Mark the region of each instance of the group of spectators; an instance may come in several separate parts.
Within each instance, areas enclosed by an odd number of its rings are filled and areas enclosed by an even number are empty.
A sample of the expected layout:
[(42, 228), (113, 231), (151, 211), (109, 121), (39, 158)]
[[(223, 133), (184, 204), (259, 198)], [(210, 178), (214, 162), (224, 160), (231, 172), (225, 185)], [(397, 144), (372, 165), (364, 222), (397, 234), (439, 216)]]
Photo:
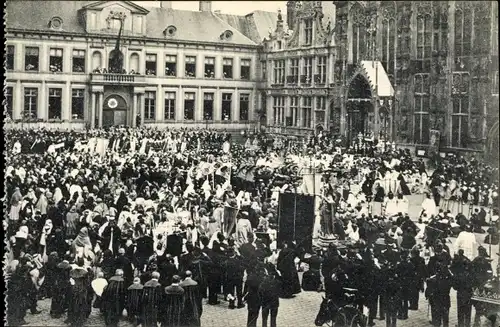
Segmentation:
[[(159, 322), (166, 326), (195, 326), (200, 324), (204, 297), (209, 305), (217, 305), (224, 299), (230, 309), (248, 307), (248, 326), (255, 326), (261, 310), (264, 327), (270, 314), (271, 326), (275, 326), (280, 297), (292, 297), (301, 290), (297, 271), (306, 263), (308, 267), (302, 282), (302, 289), (316, 291), (324, 289), (332, 299), (346, 287), (365, 289), (392, 281), (377, 282), (375, 276), (387, 277), (412, 254), (416, 256), (418, 228), (405, 212), (387, 210), (389, 200), (406, 196), (413, 192), (426, 193), (435, 201), (443, 184), (454, 179), (459, 187), (473, 183), (493, 189), (495, 182), (488, 173), (493, 170), (475, 161), (469, 161), (476, 174), (467, 173), (467, 168), (456, 172), (456, 163), (441, 162), (431, 175), (422, 160), (415, 160), (408, 151), (394, 149), (362, 154), (354, 148), (339, 150), (342, 144), (324, 134), (312, 137), (304, 143), (283, 141), (278, 147), (269, 136), (255, 135), (244, 145), (231, 143), (229, 134), (207, 130), (168, 130), (115, 128), (107, 130), (57, 132), (45, 130), (8, 131), (6, 148), (13, 151), (6, 157), (6, 185), (8, 221), (6, 227), (9, 251), (8, 316), (9, 324), (23, 324), (26, 311), (37, 314), (37, 299), (52, 298), (51, 313), (56, 319), (67, 313), (66, 322), (74, 326), (82, 326), (90, 315), (92, 306), (102, 311), (106, 325), (116, 326), (125, 308), (135, 324), (152, 326)], [(323, 176), (323, 202), (333, 204), (320, 210), (322, 230), (353, 242), (348, 251), (330, 246), (308, 254), (303, 247), (289, 242), (277, 244), (279, 190), (299, 192), (301, 172), (286, 163), (274, 168), (261, 168), (251, 177), (239, 175), (239, 169), (271, 155), (302, 155), (319, 160), (338, 154), (341, 158), (317, 169)], [(373, 324), (378, 298), (382, 300), (380, 316), (405, 319), (409, 313), (403, 304), (411, 298), (401, 293), (405, 285), (399, 284), (396, 299), (389, 286), (380, 290), (377, 296), (366, 294), (362, 303), (370, 308), (369, 321)], [(428, 298), (434, 297), (432, 277), (448, 270), (430, 266), (425, 274), (419, 269), (417, 295), (423, 280), (429, 276)], [(229, 161), (232, 173), (204, 174), (201, 163), (212, 163), (219, 168)], [(96, 137), (109, 140), (105, 154), (85, 149)], [(437, 296), (435, 319), (444, 321), (446, 299)], [(232, 227), (225, 208), (238, 208), (236, 222)], [(387, 263), (388, 273), (371, 273), (378, 261)], [(368, 206), (375, 201), (384, 203), (385, 212), (376, 213)], [(442, 256), (436, 242), (432, 242), (436, 260)], [(443, 218), (436, 212), (426, 212), (430, 220)], [(486, 205), (495, 206), (494, 188)], [(392, 303), (397, 300), (403, 306), (395, 313)], [(369, 256), (376, 248), (380, 256)], [(468, 229), (467, 222), (459, 228)], [(486, 204), (479, 200), (474, 204)]]

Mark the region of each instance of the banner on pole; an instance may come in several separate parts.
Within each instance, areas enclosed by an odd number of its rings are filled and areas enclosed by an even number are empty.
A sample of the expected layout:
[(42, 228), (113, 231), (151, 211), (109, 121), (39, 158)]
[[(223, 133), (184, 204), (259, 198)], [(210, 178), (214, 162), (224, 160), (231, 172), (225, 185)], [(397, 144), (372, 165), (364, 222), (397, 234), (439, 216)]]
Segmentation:
[(239, 211), (239, 209), (234, 207), (226, 206), (224, 207), (223, 225), (224, 230), (224, 234), (228, 236), (233, 234), (236, 230), (236, 218)]

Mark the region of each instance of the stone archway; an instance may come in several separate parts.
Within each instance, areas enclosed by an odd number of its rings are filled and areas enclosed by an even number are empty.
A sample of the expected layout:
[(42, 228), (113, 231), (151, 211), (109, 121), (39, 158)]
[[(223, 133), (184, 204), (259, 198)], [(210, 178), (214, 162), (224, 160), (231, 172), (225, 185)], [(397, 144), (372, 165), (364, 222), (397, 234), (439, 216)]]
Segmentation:
[(115, 94), (110, 94), (105, 100), (103, 104), (103, 126), (108, 126), (127, 125), (127, 117), (128, 105), (125, 99), (121, 95)]

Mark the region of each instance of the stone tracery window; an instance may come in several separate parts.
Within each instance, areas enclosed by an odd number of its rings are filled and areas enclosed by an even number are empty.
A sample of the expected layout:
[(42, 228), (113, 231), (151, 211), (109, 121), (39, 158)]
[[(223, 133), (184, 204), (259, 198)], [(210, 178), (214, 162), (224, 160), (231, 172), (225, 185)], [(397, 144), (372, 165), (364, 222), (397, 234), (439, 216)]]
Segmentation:
[(351, 12), (353, 24), (353, 34), (352, 45), (353, 49), (352, 52), (352, 56), (353, 64), (363, 59), (365, 55), (366, 49), (366, 33), (367, 27), (365, 15), (361, 6), (357, 3), (351, 8)]

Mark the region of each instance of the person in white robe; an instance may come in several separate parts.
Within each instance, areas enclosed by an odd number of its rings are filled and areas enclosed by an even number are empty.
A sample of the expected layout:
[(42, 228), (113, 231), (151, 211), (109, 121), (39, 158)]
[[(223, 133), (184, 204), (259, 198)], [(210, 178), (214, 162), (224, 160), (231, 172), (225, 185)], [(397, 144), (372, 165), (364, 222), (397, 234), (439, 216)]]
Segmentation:
[(437, 209), (435, 201), (429, 193), (428, 194), (427, 192), (426, 197), (422, 203), (422, 209), (427, 215), (427, 217), (431, 218), (432, 216), (436, 216), (438, 212)]
[(240, 245), (244, 244), (248, 242), (248, 235), (252, 233), (252, 229), (250, 221), (248, 220), (246, 216), (242, 215), (240, 219), (238, 219), (238, 221), (236, 225), (236, 244)]
[(398, 195), (397, 204), (397, 212), (402, 212), (400, 213), (405, 214), (409, 213), (409, 201), (404, 195), (400, 194)]
[(475, 235), (472, 231), (472, 226), (467, 226), (466, 230), (460, 232), (455, 242), (454, 247), (456, 254), (460, 248), (464, 251), (464, 255), (472, 261), (477, 255), (477, 250), (478, 244)]
[(397, 200), (392, 193), (389, 193), (388, 197), (386, 198), (385, 199), (385, 205), (384, 203), (385, 209), (385, 215), (388, 217), (390, 217), (398, 214), (398, 202)]

